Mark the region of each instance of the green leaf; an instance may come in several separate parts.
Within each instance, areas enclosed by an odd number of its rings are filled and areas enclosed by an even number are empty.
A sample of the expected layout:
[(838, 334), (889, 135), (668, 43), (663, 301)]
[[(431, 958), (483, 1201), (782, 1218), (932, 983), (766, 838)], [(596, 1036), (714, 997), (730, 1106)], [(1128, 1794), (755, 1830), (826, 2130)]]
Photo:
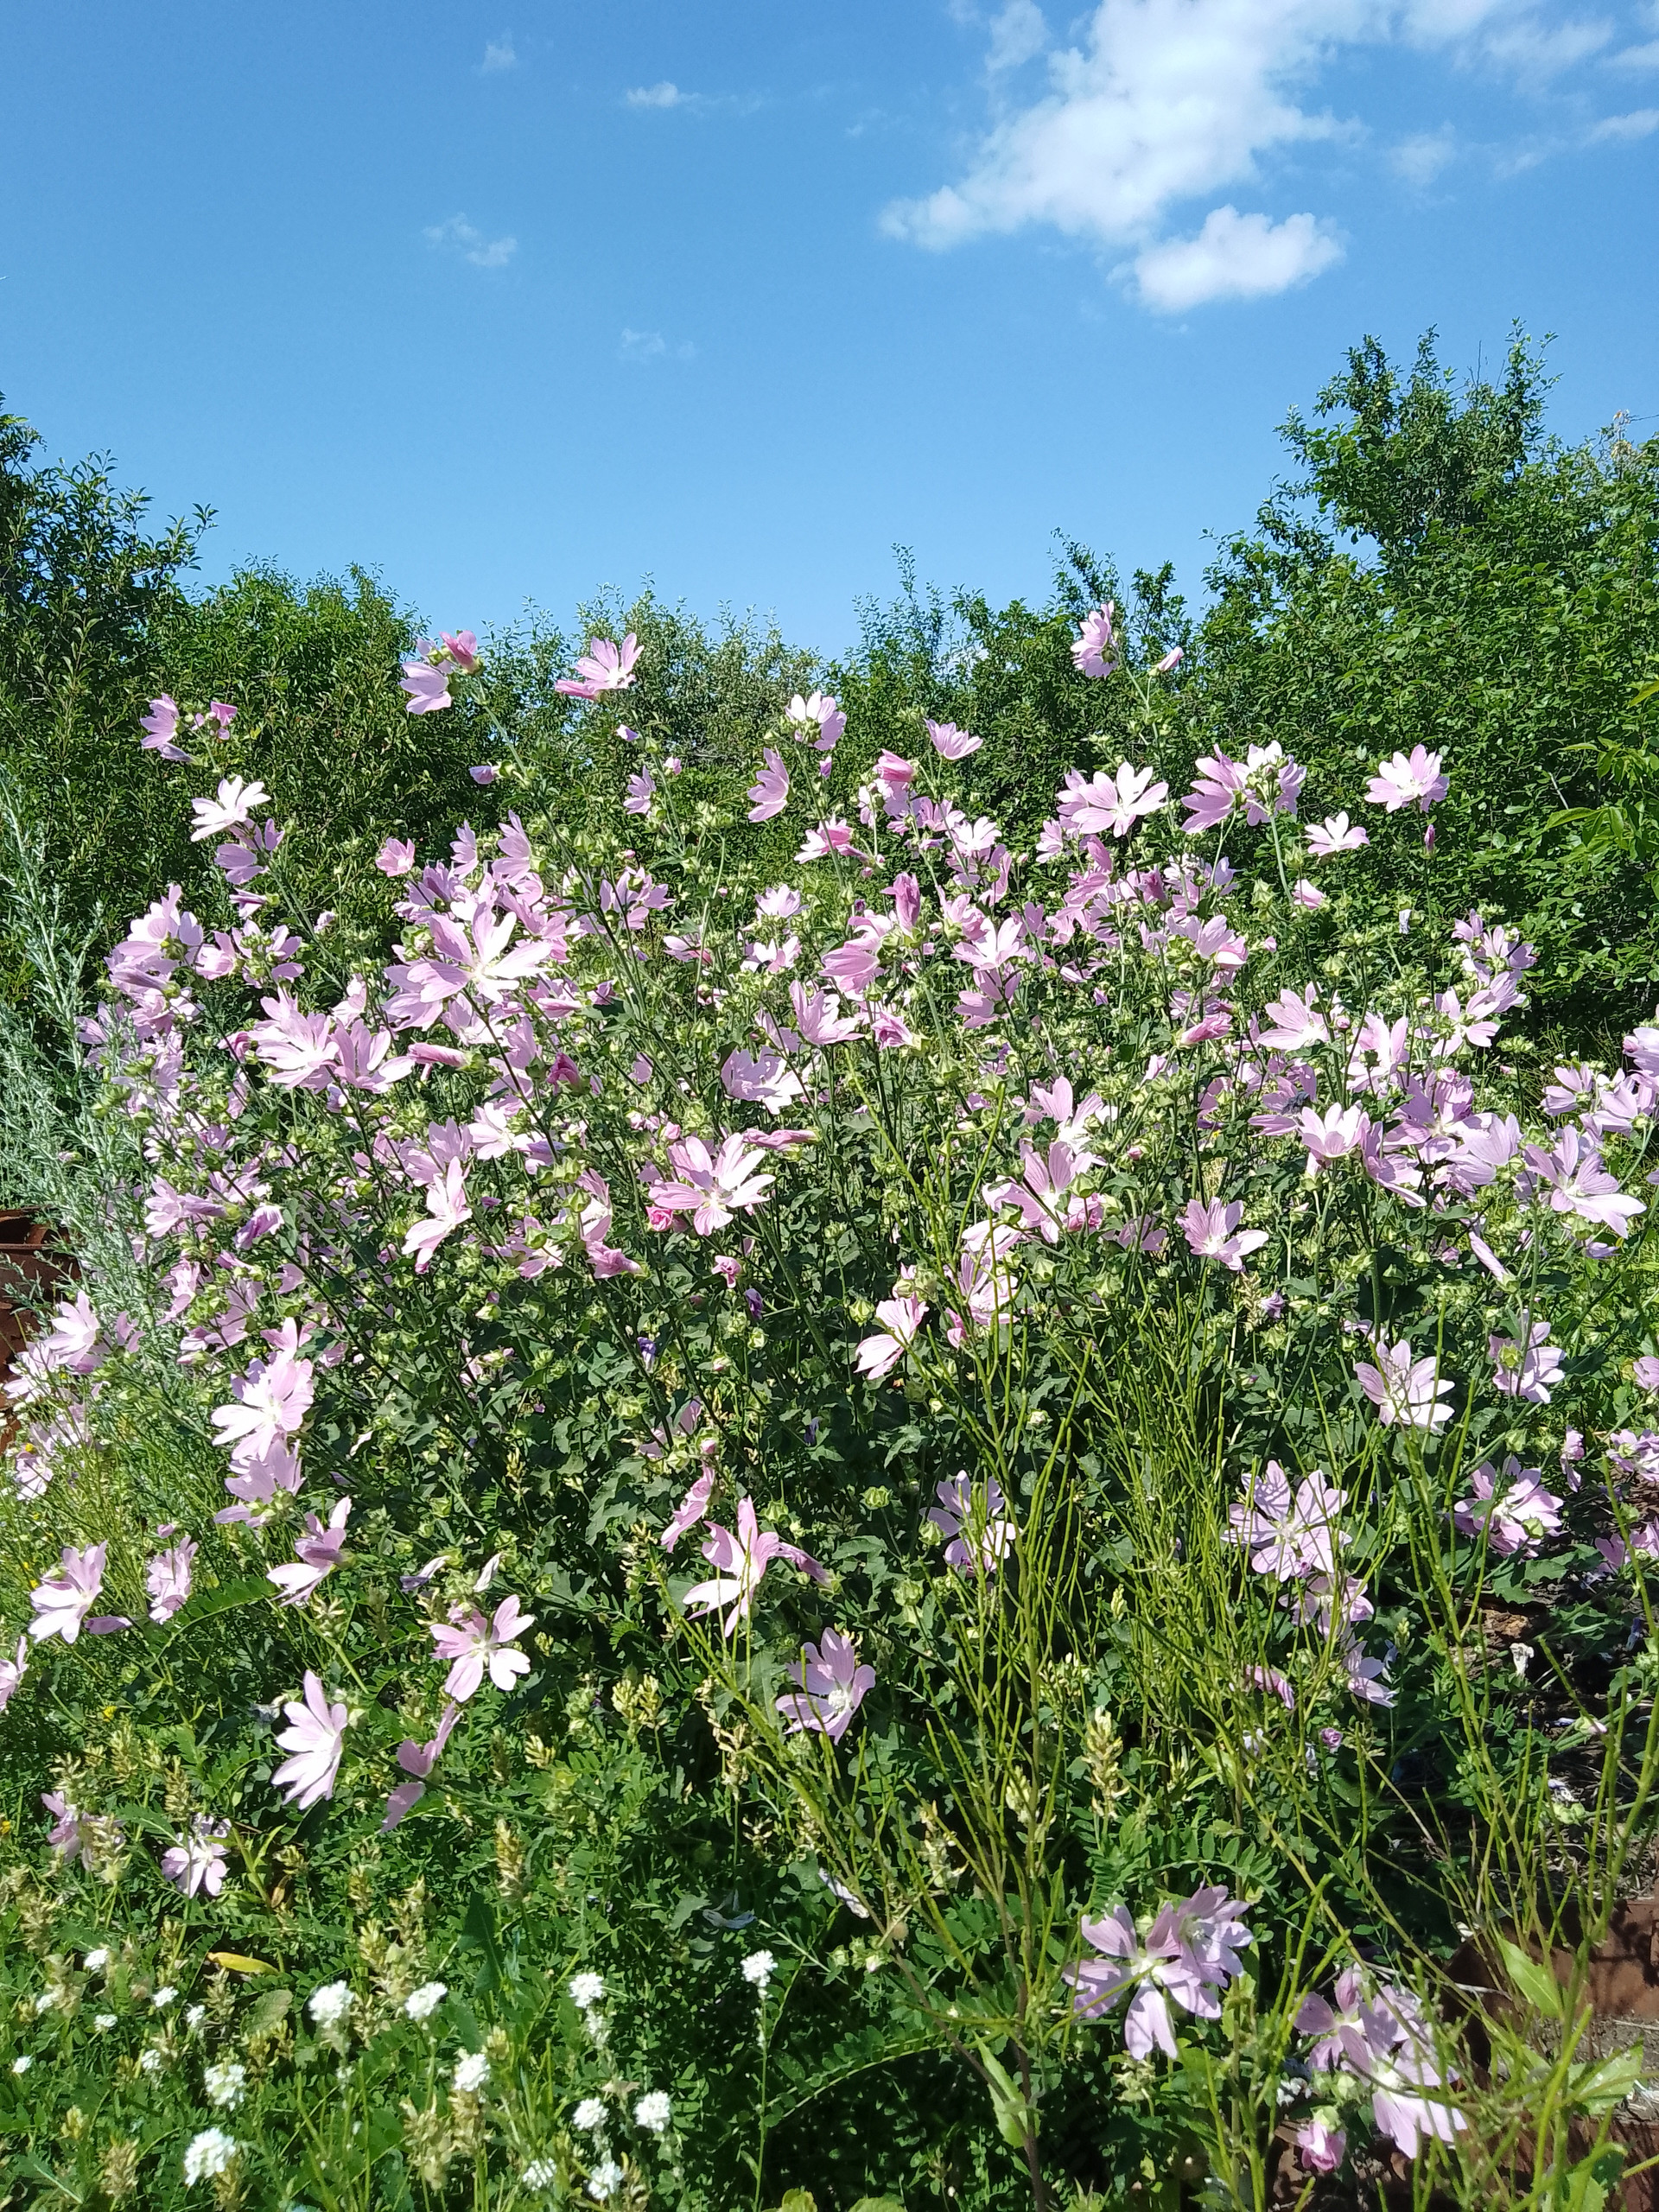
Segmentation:
[(1037, 2112), (1000, 2062), (982, 2045), (976, 2053), (987, 2075), (996, 2124), (1002, 2139), (1014, 2149), (1021, 2148), (1037, 2133), (1039, 2120)]
[(276, 1591), (264, 1575), (241, 1579), (194, 1595), (173, 1618), (166, 1635), (158, 1641), (157, 1650), (166, 1650), (184, 1631), (216, 1615), (276, 1597)]
[(1559, 2020), (1566, 2018), (1567, 1997), (1551, 1970), (1501, 1936), (1497, 1941), (1510, 1981), (1535, 2009)]

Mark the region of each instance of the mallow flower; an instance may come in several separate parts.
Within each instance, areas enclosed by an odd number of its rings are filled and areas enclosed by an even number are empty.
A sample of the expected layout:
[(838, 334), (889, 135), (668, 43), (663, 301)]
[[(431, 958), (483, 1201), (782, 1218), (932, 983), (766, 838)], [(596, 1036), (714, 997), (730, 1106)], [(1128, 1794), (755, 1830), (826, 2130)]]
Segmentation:
[(800, 1660), (788, 1669), (798, 1688), (776, 1700), (776, 1708), (788, 1724), (787, 1732), (817, 1732), (839, 1743), (875, 1677), (873, 1668), (859, 1664), (856, 1647), (851, 1639), (832, 1627), (823, 1632), (821, 1645), (804, 1644)]
[(462, 1703), (472, 1697), (481, 1685), (486, 1674), (499, 1690), (511, 1690), (517, 1677), (528, 1672), (531, 1662), (516, 1646), (516, 1640), (535, 1625), (535, 1617), (523, 1615), (517, 1596), (508, 1596), (497, 1608), (489, 1622), (477, 1608), (467, 1609), (451, 1623), (430, 1624), (437, 1657), (453, 1662), (444, 1686), (446, 1696)]

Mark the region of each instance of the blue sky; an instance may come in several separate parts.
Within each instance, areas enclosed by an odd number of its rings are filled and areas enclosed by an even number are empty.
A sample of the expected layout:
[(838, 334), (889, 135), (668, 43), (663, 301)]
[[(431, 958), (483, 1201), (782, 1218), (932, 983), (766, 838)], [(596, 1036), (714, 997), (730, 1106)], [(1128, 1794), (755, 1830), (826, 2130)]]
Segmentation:
[(433, 623), (485, 626), (533, 600), (560, 618), (601, 584), (775, 613), (792, 638), (831, 652), (852, 639), (858, 597), (894, 588), (893, 544), (913, 547), (922, 577), (1041, 597), (1058, 527), (1131, 565), (1171, 557), (1194, 587), (1212, 533), (1246, 523), (1281, 461), (1273, 429), (1370, 330), (1402, 353), (1433, 322), (1452, 365), (1499, 359), (1511, 319), (1555, 334), (1556, 426), (1576, 436), (1623, 410), (1659, 431), (1659, 0), (1103, 0), (1071, 13), (1038, 0), (147, 0), (143, 8), (60, 0), (11, 13), (0, 171), (0, 388), (63, 457), (101, 448), (168, 512), (214, 505), (205, 575), (264, 556), (302, 575), (364, 562)]

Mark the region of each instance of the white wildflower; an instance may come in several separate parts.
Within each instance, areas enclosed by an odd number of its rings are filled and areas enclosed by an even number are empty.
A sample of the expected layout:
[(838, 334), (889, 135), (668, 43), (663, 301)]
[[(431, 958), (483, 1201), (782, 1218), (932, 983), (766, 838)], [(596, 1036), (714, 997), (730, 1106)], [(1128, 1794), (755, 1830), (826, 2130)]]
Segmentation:
[(206, 2005), (200, 2003), (194, 2003), (188, 2008), (185, 2016), (188, 2029), (193, 2032), (200, 2028), (206, 2017)]
[(156, 2009), (165, 2010), (175, 2001), (179, 1993), (176, 1988), (170, 1985), (166, 1985), (155, 1993), (151, 2001)]
[(105, 2012), (96, 2015), (93, 2021), (94, 2029), (100, 2032), (107, 2032), (118, 2024), (117, 2015)]
[(489, 2082), (491, 2074), (490, 2061), (483, 2052), (463, 2054), (457, 2061), (452, 2073), (452, 2083), (454, 2089), (467, 2093), (480, 2092)]
[(587, 2183), (588, 2193), (595, 2202), (607, 2202), (622, 2183), (624, 2176), (621, 2167), (613, 2161), (607, 2159), (592, 2170)]
[(163, 2055), (160, 2050), (154, 2046), (149, 2046), (139, 2055), (138, 2064), (142, 2071), (147, 2074), (155, 2074), (161, 2070), (164, 2063)]
[(354, 2002), (353, 1994), (348, 1983), (340, 1980), (319, 1987), (308, 2000), (307, 2008), (317, 2027), (325, 2031), (336, 2025), (349, 2017)]
[(556, 2161), (549, 2158), (533, 2160), (524, 2170), (522, 2179), (527, 2187), (537, 2190), (548, 2190), (556, 2186), (558, 2179), (558, 2168)]
[(427, 2020), (447, 1995), (447, 1985), (435, 1981), (422, 1985), (405, 1999), (403, 2009), (409, 2018), (418, 2022)]
[(591, 2096), (581, 2101), (575, 2108), (573, 2120), (575, 2127), (585, 2132), (597, 2131), (604, 2126), (607, 2118), (607, 2108), (601, 2098)]
[(763, 1949), (747, 1955), (742, 1962), (742, 1973), (745, 1980), (755, 1987), (763, 1997), (776, 1968), (775, 1956), (770, 1950)]
[(54, 2008), (57, 2002), (59, 1993), (56, 1989), (49, 1989), (37, 1994), (34, 2000), (34, 2010), (37, 2015), (43, 2014)]
[(573, 2002), (581, 2012), (591, 2011), (604, 2000), (606, 1986), (602, 1975), (586, 1970), (573, 1976), (568, 1985), (569, 1993)]
[(32, 2054), (22, 2054), (15, 2058), (11, 2066), (11, 2070), (14, 2075), (21, 2075), (28, 2071), (34, 2063)]
[(102, 1972), (109, 1965), (111, 1955), (108, 1948), (99, 1947), (86, 1954), (84, 1962), (85, 1969), (90, 1973)]
[(238, 2146), (234, 2139), (216, 2126), (198, 2133), (185, 2149), (182, 2174), (187, 2185), (218, 2177), (227, 2171), (238, 2154)]
[(204, 2088), (208, 2101), (218, 2107), (232, 2111), (240, 2104), (245, 2094), (247, 2071), (245, 2066), (236, 2061), (221, 2061), (207, 2067), (204, 2073)]
[(633, 2116), (637, 2126), (654, 2134), (660, 2135), (665, 2131), (670, 2122), (671, 2109), (671, 2099), (666, 2092), (652, 2091), (643, 2095), (635, 2105)]

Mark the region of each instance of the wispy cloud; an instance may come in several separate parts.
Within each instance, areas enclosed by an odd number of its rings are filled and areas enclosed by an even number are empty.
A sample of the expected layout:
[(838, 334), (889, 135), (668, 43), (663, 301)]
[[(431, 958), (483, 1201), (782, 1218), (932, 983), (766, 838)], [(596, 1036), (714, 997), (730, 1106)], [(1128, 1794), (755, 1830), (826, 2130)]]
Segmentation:
[(643, 331), (625, 327), (620, 336), (619, 358), (625, 362), (635, 365), (647, 365), (658, 361), (672, 360), (689, 362), (696, 358), (697, 349), (690, 341), (682, 341), (671, 345), (659, 331)]
[(479, 66), (481, 73), (495, 73), (512, 70), (518, 66), (518, 58), (511, 34), (504, 33), (500, 40), (486, 41), (483, 60)]
[(647, 109), (667, 109), (692, 104), (693, 97), (683, 92), (671, 80), (662, 80), (653, 86), (629, 88), (625, 96), (626, 104), (632, 107)]
[(1268, 297), (1311, 280), (1342, 257), (1344, 248), (1330, 229), (1310, 213), (1295, 213), (1275, 224), (1262, 213), (1242, 214), (1229, 204), (1211, 211), (1197, 236), (1165, 241), (1141, 252), (1132, 264), (1141, 299), (1157, 310), (1178, 314), (1210, 301)]
[[(1052, 47), (1038, 0), (1007, 0), (985, 22), (994, 118), (958, 178), (921, 197), (892, 202), (880, 219), (887, 234), (937, 251), (1039, 225), (1101, 246), (1132, 250), (1116, 273), (1134, 277), (1141, 297), (1154, 308), (1188, 308), (1204, 299), (1264, 297), (1328, 269), (1341, 254), (1330, 227), (1314, 213), (1241, 213), (1235, 199), (1209, 209), (1195, 235), (1169, 234), (1185, 207), (1260, 182), (1268, 159), (1321, 142), (1363, 143), (1364, 123), (1338, 118), (1307, 96), (1321, 71), (1353, 49), (1389, 45), (1445, 54), (1466, 70), (1536, 91), (1605, 50), (1615, 30), (1605, 16), (1568, 16), (1556, 0), (1092, 0), (1075, 44)], [(1409, 137), (1386, 156), (1406, 181), (1423, 187), (1452, 159), (1456, 145), (1446, 130)], [(996, 113), (1003, 77), (1043, 54), (1049, 82), (1040, 97)], [(1637, 134), (1613, 118), (1603, 135)]]
[(1610, 58), (1616, 67), (1639, 70), (1659, 69), (1659, 39), (1625, 48)]
[(489, 239), (462, 214), (455, 214), (440, 225), (427, 227), (423, 234), (432, 248), (453, 253), (474, 266), (486, 270), (505, 267), (517, 250), (517, 238), (510, 235)]
[(1649, 136), (1659, 128), (1659, 109), (1649, 108), (1605, 118), (1593, 126), (1589, 134), (1589, 143), (1631, 142)]

